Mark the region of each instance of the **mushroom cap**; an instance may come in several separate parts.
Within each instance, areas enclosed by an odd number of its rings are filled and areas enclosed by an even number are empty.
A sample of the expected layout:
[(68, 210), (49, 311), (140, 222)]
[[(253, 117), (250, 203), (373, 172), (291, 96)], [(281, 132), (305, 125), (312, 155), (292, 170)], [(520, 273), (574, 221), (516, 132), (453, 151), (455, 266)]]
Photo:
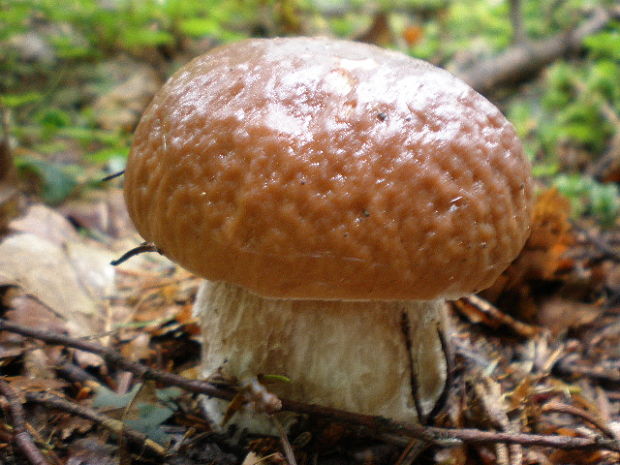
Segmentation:
[(131, 218), (141, 235), (186, 269), (208, 279), (238, 284), (264, 297), (311, 299), (420, 300), (459, 296), (487, 288), (518, 254), (528, 236), (532, 199), (531, 168), (513, 128), (497, 108), (456, 77), (425, 62), (366, 44), (319, 38), (251, 39), (216, 48), (181, 68), (157, 93), (138, 125), (126, 169), (125, 196)]

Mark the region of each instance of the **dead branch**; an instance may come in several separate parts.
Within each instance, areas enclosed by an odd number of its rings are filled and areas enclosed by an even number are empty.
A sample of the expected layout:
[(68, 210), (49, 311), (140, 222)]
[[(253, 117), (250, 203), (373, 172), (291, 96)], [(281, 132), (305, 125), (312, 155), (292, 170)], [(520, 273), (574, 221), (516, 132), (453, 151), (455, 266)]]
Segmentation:
[(473, 65), (458, 75), (480, 93), (485, 94), (504, 85), (521, 81), (535, 74), (548, 64), (565, 55), (576, 51), (580, 49), (585, 38), (600, 30), (612, 19), (620, 16), (620, 7), (609, 10), (599, 8), (594, 11), (591, 17), (576, 29), (559, 33), (549, 38), (537, 41), (529, 41), (512, 46), (498, 56)]
[(123, 422), (98, 413), (92, 409), (72, 403), (57, 396), (49, 394), (37, 392), (26, 393), (26, 401), (41, 404), (49, 408), (55, 409), (75, 415), (89, 420), (107, 429), (117, 435), (126, 438), (130, 444), (140, 448), (140, 450), (145, 450), (159, 457), (166, 455), (166, 449), (162, 446), (150, 439), (145, 435), (126, 426)]
[[(567, 450), (574, 449), (590, 450), (601, 449), (620, 452), (620, 441), (601, 437), (575, 437), (555, 435), (542, 435), (523, 433), (492, 432), (473, 429), (452, 429), (408, 424), (381, 417), (354, 413), (326, 407), (289, 400), (282, 399), (283, 410), (316, 416), (364, 428), (374, 434), (382, 432), (420, 439), (440, 446), (453, 446), (464, 442), (471, 444), (493, 444), (497, 443), (518, 444), (525, 446), (541, 446)], [(41, 340), (49, 344), (55, 344), (97, 354), (110, 364), (126, 371), (130, 371), (139, 377), (156, 381), (168, 386), (176, 386), (190, 392), (203, 394), (231, 401), (237, 391), (229, 386), (217, 386), (206, 381), (189, 379), (169, 373), (149, 368), (141, 364), (128, 361), (111, 349), (92, 343), (66, 336), (26, 327), (0, 319), (0, 331), (6, 331)]]
[(551, 401), (542, 406), (542, 412), (547, 413), (549, 412), (562, 413), (578, 417), (588, 422), (598, 429), (607, 436), (611, 438), (616, 438), (615, 432), (600, 419), (589, 413), (579, 408), (556, 401)]
[(6, 398), (13, 426), (14, 434), (13, 433), (14, 442), (22, 453), (32, 465), (50, 465), (48, 461), (34, 443), (34, 440), (28, 432), (26, 426), (25, 415), (19, 397), (10, 385), (5, 381), (0, 379), (0, 393)]
[(452, 306), (461, 314), (466, 318), (474, 323), (479, 322), (475, 319), (476, 314), (480, 314), (479, 321), (483, 321), (488, 320), (490, 326), (494, 327), (505, 326), (509, 328), (516, 334), (525, 338), (531, 338), (541, 333), (541, 328), (524, 323), (515, 319), (502, 311), (486, 300), (476, 295), (470, 295), (452, 302)]
[(286, 458), (289, 465), (297, 465), (297, 461), (291, 444), (288, 439), (287, 434), (284, 428), (277, 418), (272, 416), (272, 421), (275, 426), (278, 433), (283, 450)]

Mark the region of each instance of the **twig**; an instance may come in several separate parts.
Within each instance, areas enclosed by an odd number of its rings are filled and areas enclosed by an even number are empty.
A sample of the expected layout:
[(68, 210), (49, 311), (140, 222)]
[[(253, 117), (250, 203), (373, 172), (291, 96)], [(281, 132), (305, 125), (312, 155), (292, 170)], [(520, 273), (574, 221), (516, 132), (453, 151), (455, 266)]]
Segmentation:
[(600, 419), (589, 413), (579, 408), (556, 401), (551, 401), (542, 406), (542, 412), (552, 412), (568, 414), (574, 416), (576, 416), (588, 422), (598, 429), (607, 436), (611, 438), (616, 438), (616, 435), (613, 430), (603, 423)]
[[(518, 432), (515, 426), (509, 419), (503, 399), (501, 387), (499, 383), (486, 376), (482, 376), (481, 382), (474, 383), (474, 392), (479, 402), (492, 424), (501, 430), (507, 432)], [(513, 444), (509, 446), (502, 444), (496, 444), (497, 463), (504, 465), (522, 465), (523, 450), (519, 444)]]
[(419, 439), (413, 438), (409, 442), (397, 460), (395, 465), (411, 465), (418, 457), (425, 450), (430, 446), (430, 443), (421, 441)]
[(278, 432), (285, 456), (287, 460), (289, 465), (297, 465), (297, 462), (294, 453), (293, 449), (288, 439), (287, 434), (279, 420), (274, 416), (272, 416), (271, 419), (275, 426)]
[(101, 179), (101, 182), (106, 182), (114, 179), (123, 175), (124, 175), (125, 171), (123, 170), (118, 172), (117, 172), (104, 177), (104, 178)]
[[(602, 449), (620, 452), (620, 441), (598, 437), (578, 437), (481, 431), (476, 429), (455, 429), (421, 426), (394, 421), (383, 417), (360, 414), (290, 400), (282, 399), (283, 410), (291, 411), (303, 414), (314, 415), (362, 427), (374, 433), (389, 432), (403, 436), (416, 438), (439, 445), (452, 446), (465, 442), (472, 444), (493, 444), (498, 442), (528, 446), (543, 446), (561, 449)], [(130, 371), (140, 378), (154, 380), (168, 386), (176, 386), (194, 393), (200, 393), (230, 401), (237, 391), (227, 386), (217, 386), (206, 381), (190, 379), (158, 370), (151, 369), (141, 364), (128, 361), (111, 349), (92, 343), (19, 325), (0, 319), (0, 331), (5, 330), (28, 337), (36, 338), (51, 344), (57, 344), (97, 354), (110, 364), (124, 370)]]
[(34, 443), (33, 439), (28, 432), (26, 426), (25, 415), (20, 401), (17, 395), (11, 386), (5, 381), (0, 379), (0, 393), (7, 399), (8, 407), (13, 424), (14, 433), (13, 435), (15, 444), (32, 465), (49, 465), (48, 461)]
[(120, 436), (125, 438), (132, 444), (148, 451), (157, 456), (164, 456), (167, 450), (162, 446), (150, 439), (145, 435), (126, 426), (123, 422), (101, 414), (89, 408), (78, 405), (53, 395), (43, 393), (29, 392), (26, 396), (27, 401), (44, 405), (49, 408), (57, 409), (90, 420)]
[(119, 258), (110, 262), (111, 265), (116, 266), (121, 264), (136, 255), (149, 252), (156, 252), (162, 255), (163, 251), (152, 243), (146, 242), (130, 250), (125, 253)]
[[(535, 336), (541, 332), (540, 328), (519, 321), (507, 314), (501, 311), (489, 302), (476, 295), (471, 295), (457, 300), (453, 302), (454, 307), (467, 318), (471, 320), (470, 315), (474, 312), (484, 316), (479, 320), (486, 320), (490, 321), (490, 327), (493, 323), (497, 326), (503, 325), (509, 328), (516, 334), (525, 338), (530, 338)], [(476, 323), (480, 321), (472, 321)]]
[(612, 8), (607, 10), (603, 8), (596, 8), (590, 18), (579, 26), (544, 39), (513, 45), (497, 56), (481, 62), (474, 63), (468, 68), (458, 74), (462, 79), (479, 92), (485, 94), (501, 86), (528, 78), (535, 74), (548, 64), (566, 54), (580, 49), (584, 38), (600, 30), (608, 23), (620, 14), (620, 8)]

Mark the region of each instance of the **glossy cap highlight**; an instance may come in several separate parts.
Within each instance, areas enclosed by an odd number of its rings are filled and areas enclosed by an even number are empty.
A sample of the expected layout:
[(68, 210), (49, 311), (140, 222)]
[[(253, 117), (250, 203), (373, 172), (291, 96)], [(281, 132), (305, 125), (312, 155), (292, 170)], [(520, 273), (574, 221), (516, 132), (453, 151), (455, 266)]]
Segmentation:
[(427, 300), (442, 296), (456, 297), (487, 288), (518, 254), (528, 236), (532, 195), (530, 167), (513, 127), (491, 103), (454, 76), (427, 63), (365, 44), (320, 38), (252, 39), (217, 48), (182, 67), (160, 90), (138, 124), (126, 171), (125, 197), (131, 217), (141, 235), (186, 269), (206, 278), (238, 284), (266, 297), (313, 299)]

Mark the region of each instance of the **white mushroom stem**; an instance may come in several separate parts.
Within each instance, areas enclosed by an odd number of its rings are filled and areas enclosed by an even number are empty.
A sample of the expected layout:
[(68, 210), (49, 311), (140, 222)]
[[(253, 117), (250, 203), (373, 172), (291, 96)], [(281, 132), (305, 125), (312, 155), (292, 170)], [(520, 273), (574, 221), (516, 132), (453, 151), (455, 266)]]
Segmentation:
[[(242, 380), (259, 375), (285, 375), (291, 382), (270, 384), (268, 389), (280, 397), (365, 414), (378, 415), (405, 422), (423, 423), (444, 393), (447, 377), (447, 356), (445, 344), (445, 304), (443, 300), (423, 301), (345, 301), (283, 300), (262, 298), (236, 285), (204, 281), (198, 293), (195, 309), (201, 319), (203, 343), (202, 360), (202, 375), (208, 379), (221, 374)], [(212, 420), (219, 423), (222, 417), (211, 409)]]

